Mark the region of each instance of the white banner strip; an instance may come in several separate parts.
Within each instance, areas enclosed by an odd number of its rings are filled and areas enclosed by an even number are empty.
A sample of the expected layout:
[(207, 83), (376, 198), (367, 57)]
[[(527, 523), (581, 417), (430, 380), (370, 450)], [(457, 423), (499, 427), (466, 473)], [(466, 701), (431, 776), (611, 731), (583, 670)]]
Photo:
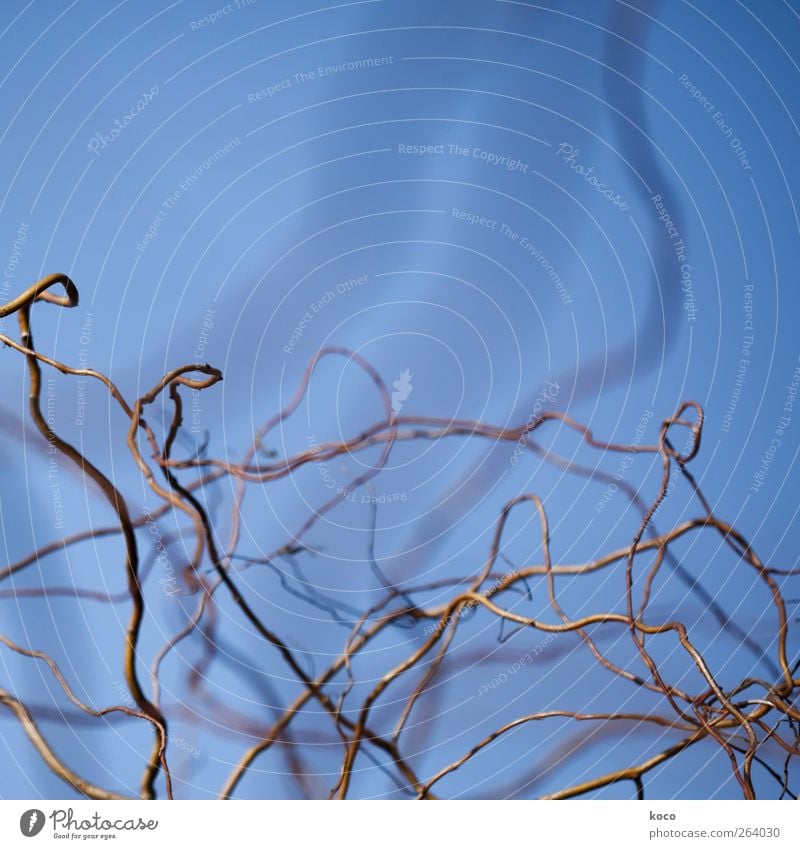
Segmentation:
[(409, 849), (409, 844), (488, 847), (507, 846), (535, 849), (584, 847), (618, 849), (640, 849), (645, 846), (680, 847), (800, 847), (800, 806), (791, 802), (693, 801), (642, 802), (592, 801), (550, 802), (484, 801), (412, 802), (352, 801), (341, 804), (311, 801), (42, 802), (0, 801), (0, 847), (15, 847), (90, 842), (126, 846), (177, 849), (181, 847), (274, 847), (317, 846), (326, 849), (357, 849), (374, 845), (386, 849)]

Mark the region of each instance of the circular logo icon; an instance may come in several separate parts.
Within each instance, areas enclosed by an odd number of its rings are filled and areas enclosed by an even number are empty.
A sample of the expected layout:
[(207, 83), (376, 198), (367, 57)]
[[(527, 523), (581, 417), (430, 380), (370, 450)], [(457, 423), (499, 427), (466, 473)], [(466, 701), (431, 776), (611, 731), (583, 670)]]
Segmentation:
[(45, 815), (41, 810), (35, 809), (30, 809), (22, 814), (20, 821), (20, 829), (23, 835), (30, 837), (38, 835), (44, 827), (45, 821)]

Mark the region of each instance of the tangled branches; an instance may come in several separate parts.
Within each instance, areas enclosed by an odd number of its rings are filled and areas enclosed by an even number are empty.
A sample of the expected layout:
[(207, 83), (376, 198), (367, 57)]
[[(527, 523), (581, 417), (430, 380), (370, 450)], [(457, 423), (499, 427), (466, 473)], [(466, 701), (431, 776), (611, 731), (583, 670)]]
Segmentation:
[[(259, 429), (239, 462), (206, 455), (203, 449), (179, 456), (185, 391), (206, 392), (223, 378), (210, 364), (190, 364), (170, 371), (132, 403), (108, 377), (91, 369), (71, 367), (36, 351), (31, 330), (31, 309), (39, 300), (69, 309), (78, 303), (78, 292), (67, 276), (53, 274), (1, 308), (0, 317), (17, 315), (20, 340), (1, 335), (3, 343), (24, 356), (28, 368), (30, 419), (47, 445), (74, 465), (114, 510), (115, 524), (81, 531), (48, 544), (0, 570), (1, 600), (61, 596), (129, 607), (130, 615), (121, 639), (127, 703), (96, 708), (79, 697), (52, 656), (0, 634), (6, 648), (45, 665), (73, 707), (53, 713), (0, 688), (0, 698), (51, 771), (88, 798), (123, 798), (76, 773), (40, 729), (42, 721), (92, 722), (115, 715), (150, 727), (153, 742), (142, 763), (140, 797), (173, 796), (174, 778), (168, 758), (179, 746), (170, 728), (179, 720), (235, 741), (239, 753), (219, 788), (220, 798), (232, 798), (269, 750), (280, 750), (298, 795), (346, 798), (363, 778), (367, 760), (393, 783), (394, 792), (422, 800), (448, 794), (448, 780), (518, 731), (557, 721), (594, 728), (590, 735), (538, 759), (534, 778), (486, 791), (488, 795), (514, 795), (622, 727), (647, 737), (647, 754), (632, 765), (604, 767), (599, 761), (546, 799), (577, 797), (626, 783), (643, 799), (649, 774), (709, 745), (722, 752), (744, 799), (762, 794), (796, 798), (790, 780), (793, 761), (800, 753), (797, 662), (789, 656), (789, 618), (781, 584), (797, 572), (764, 564), (742, 533), (715, 514), (689, 467), (702, 446), (703, 410), (689, 401), (663, 422), (653, 445), (605, 443), (565, 413), (546, 409), (520, 427), (501, 427), (474, 420), (398, 415), (381, 375), (358, 354), (341, 348), (324, 348), (310, 362), (291, 401)], [(585, 448), (607, 453), (652, 455), (661, 467), (661, 481), (649, 503), (630, 483), (618, 484), (640, 517), (630, 544), (577, 564), (554, 563), (547, 509), (539, 496), (529, 491), (507, 500), (495, 525), (488, 554), (479, 564), (460, 553), (460, 571), (423, 580), (390, 580), (376, 558), (377, 512), (374, 481), (403, 443), (439, 443), (456, 438), (517, 445), (571, 476), (608, 484), (609, 474), (557, 454), (537, 439), (554, 425), (577, 436)], [(141, 479), (157, 499), (157, 507), (136, 509), (110, 476), (55, 430), (42, 411), (42, 367), (101, 383), (129, 423), (126, 443)], [(458, 725), (458, 718), (475, 694), (437, 706), (450, 684), (499, 659), (504, 670), (478, 691), (481, 697), (519, 673), (528, 703), (535, 684), (548, 680), (538, 661), (559, 659), (553, 652), (564, 634), (576, 641), (561, 661), (599, 669), (616, 705), (614, 710), (579, 710), (551, 684), (546, 698), (557, 706), (520, 714), (511, 698), (504, 705), (515, 717), (479, 734), (453, 758), (440, 756), (480, 723)], [(305, 399), (322, 360), (339, 356), (362, 371), (376, 390), (384, 414), (375, 424), (346, 439), (312, 444), (281, 456), (264, 448)], [(275, 485), (340, 458), (364, 458), (359, 472), (316, 507), (272, 553), (245, 554), (244, 504), (249, 487)], [(299, 564), (320, 554), (309, 538), (321, 521), (358, 492), (368, 496), (367, 565), (378, 584), (367, 603), (355, 608), (332, 588), (337, 575), (308, 581)], [(735, 620), (675, 551), (700, 533), (714, 535), (741, 570), (749, 570), (768, 601), (775, 634), (766, 644)], [(118, 565), (128, 588), (117, 595), (79, 587), (24, 587), (15, 583), (35, 564), (47, 575), (47, 557), (101, 537), (122, 540)], [(192, 601), (180, 627), (152, 656), (147, 684), (140, 670), (148, 605), (147, 581), (158, 553), (179, 541), (188, 553), (181, 594)], [(277, 576), (279, 591), (347, 635), (336, 651), (307, 652), (281, 630), (280, 600), (257, 598), (243, 584), (255, 570)], [(681, 585), (737, 651), (736, 674), (747, 660), (748, 675), (731, 682), (730, 666), (699, 645), (699, 629), (653, 611), (658, 582)], [(264, 695), (254, 715), (228, 704), (211, 687), (224, 659), (237, 666)], [(517, 566), (505, 552), (509, 525), (528, 511), (538, 519), (538, 557)], [(677, 476), (686, 482), (700, 513), (660, 532), (655, 522)], [(614, 589), (615, 606), (574, 615), (568, 611), (581, 587), (606, 574)], [(243, 658), (221, 633), (228, 605), (262, 643), (257, 662)], [(180, 663), (191, 702), (167, 705), (161, 695), (166, 661)], [(224, 541), (215, 493), (222, 482), (230, 482), (230, 516)], [(441, 716), (460, 735), (424, 740)], [(522, 644), (529, 652), (509, 667), (503, 646)], [(336, 769), (314, 768), (317, 750), (337, 757)], [(201, 659), (190, 665), (177, 649), (195, 642)], [(149, 423), (144, 412), (163, 404), (163, 429)], [(500, 626), (499, 645), (484, 645), (494, 623)], [(754, 775), (759, 768), (778, 790), (773, 795)], [(169, 518), (179, 529), (172, 534), (153, 530)], [(676, 433), (687, 433), (687, 449), (676, 450)], [(141, 556), (142, 539), (155, 548), (151, 557)], [(458, 638), (476, 623), (481, 625), (464, 643)], [(530, 616), (536, 593), (547, 601)], [(587, 589), (582, 607), (593, 606), (595, 596)], [(640, 695), (644, 708), (627, 708)], [(368, 668), (391, 655), (391, 664)], [(622, 645), (633, 653), (620, 659)]]

